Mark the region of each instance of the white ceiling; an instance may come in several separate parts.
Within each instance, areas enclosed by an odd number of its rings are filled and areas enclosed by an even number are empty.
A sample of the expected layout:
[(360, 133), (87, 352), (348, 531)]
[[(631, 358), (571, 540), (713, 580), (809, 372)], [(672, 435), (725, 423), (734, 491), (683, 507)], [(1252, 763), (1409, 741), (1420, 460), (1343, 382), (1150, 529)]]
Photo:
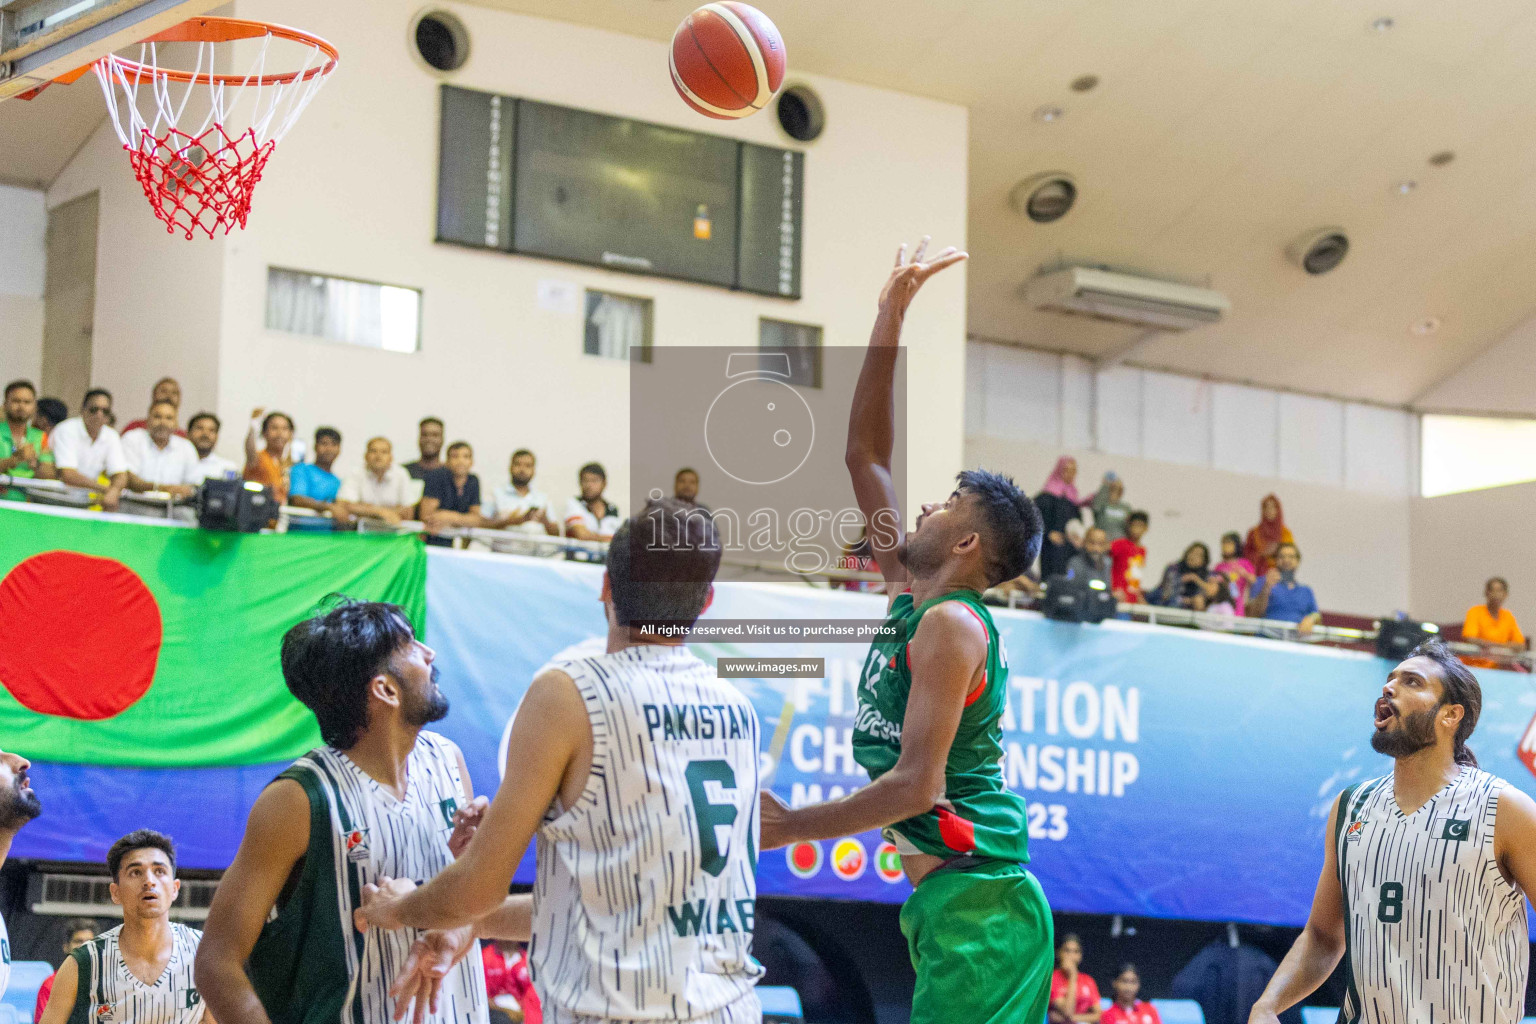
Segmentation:
[[(1150, 342), (1133, 359), (1143, 365), (1391, 403), (1408, 403), (1536, 311), (1536, 9), (1523, 0), (1479, 0), (1475, 7), (1432, 0), (877, 0), (762, 0), (786, 39), (792, 68), (964, 104), (970, 111), (969, 327), (972, 335), (1094, 355), (1111, 353), (1135, 337), (1136, 329), (1035, 311), (1020, 297), (1020, 285), (1040, 266), (1065, 257), (1211, 285), (1230, 295), (1234, 309), (1222, 324)], [(481, 4), (665, 40), (696, 0), (474, 0)], [(48, 152), (21, 153), (15, 143), (16, 104), (0, 104), (0, 180), (47, 180), (97, 120), (78, 114)], [(1081, 189), (1077, 209), (1055, 225), (1035, 225), (1010, 211), (1006, 198), (1015, 181), (1052, 168), (1072, 173)], [(1313, 279), (1286, 261), (1283, 247), (1306, 229), (1344, 225), (1354, 246), (1338, 271)], [(52, 90), (33, 103), (39, 111), (76, 102), (70, 90)], [(1069, 82), (1089, 72), (1102, 80), (1091, 93), (1073, 93)], [(1066, 116), (1045, 124), (1030, 115), (1043, 104), (1062, 107)], [(1443, 148), (1456, 151), (1453, 164), (1431, 168), (1426, 158)], [(1432, 335), (1414, 334), (1411, 326), (1433, 316), (1442, 324)], [(1393, 190), (1404, 179), (1418, 182), (1407, 196)], [(1386, 33), (1371, 27), (1382, 16), (1396, 22)]]

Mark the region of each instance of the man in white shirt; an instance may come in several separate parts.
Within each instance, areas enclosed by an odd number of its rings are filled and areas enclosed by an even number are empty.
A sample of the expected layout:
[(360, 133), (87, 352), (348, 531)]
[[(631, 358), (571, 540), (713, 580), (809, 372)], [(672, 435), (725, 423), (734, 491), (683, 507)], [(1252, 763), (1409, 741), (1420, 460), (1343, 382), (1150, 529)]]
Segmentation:
[(483, 526), (493, 529), (502, 529), (541, 536), (559, 536), (559, 525), (550, 509), (547, 495), (530, 487), (537, 466), (534, 454), (526, 449), (517, 449), (510, 458), (510, 483), (501, 485), (482, 497), (480, 514)]
[[(67, 485), (97, 491), (102, 509), (116, 511), (122, 493), (128, 483), (129, 468), (118, 433), (108, 424), (112, 408), (112, 395), (104, 389), (92, 389), (86, 393), (80, 416), (66, 420), (55, 427), (50, 439), (60, 479)], [(104, 490), (98, 480), (104, 476), (108, 478), (108, 484)]]
[(344, 506), (352, 515), (379, 519), (393, 526), (412, 517), (414, 507), (423, 492), (421, 482), (412, 480), (405, 470), (392, 462), (392, 443), (385, 437), (376, 437), (368, 441), (365, 453), (365, 469), (346, 478), (339, 489), (336, 503)]
[(129, 489), (136, 491), (163, 491), (178, 497), (189, 497), (195, 493), (202, 480), (197, 450), (187, 438), (176, 436), (177, 407), (168, 401), (158, 401), (151, 406), (146, 420), (147, 426), (130, 430), (122, 436), (122, 447), (129, 466)]
[[(579, 472), (579, 495), (568, 500), (564, 516), (566, 537), (589, 541), (609, 541), (622, 523), (617, 507), (608, 501), (603, 492), (606, 485), (606, 472), (601, 464), (594, 462), (584, 465)], [(567, 559), (576, 561), (603, 562), (603, 555), (583, 550), (567, 551)]]
[(199, 480), (212, 479), (234, 479), (240, 477), (240, 466), (216, 454), (214, 450), (217, 444), (221, 428), (221, 420), (211, 412), (200, 412), (188, 422), (187, 435), (199, 458), (198, 466)]

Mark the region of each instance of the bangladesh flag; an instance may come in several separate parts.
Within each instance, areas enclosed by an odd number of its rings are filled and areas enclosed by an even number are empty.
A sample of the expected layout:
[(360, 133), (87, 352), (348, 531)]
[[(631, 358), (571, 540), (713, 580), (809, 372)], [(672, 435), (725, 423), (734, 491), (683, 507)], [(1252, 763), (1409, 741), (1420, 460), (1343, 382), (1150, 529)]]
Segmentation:
[(201, 766), (267, 763), (295, 758), (320, 743), (314, 719), (287, 691), (280, 673), (281, 636), (331, 593), (400, 604), (419, 631), (425, 621), (425, 553), (418, 539), (401, 537), (235, 534), (0, 508), (0, 746), (40, 761), (131, 766)]

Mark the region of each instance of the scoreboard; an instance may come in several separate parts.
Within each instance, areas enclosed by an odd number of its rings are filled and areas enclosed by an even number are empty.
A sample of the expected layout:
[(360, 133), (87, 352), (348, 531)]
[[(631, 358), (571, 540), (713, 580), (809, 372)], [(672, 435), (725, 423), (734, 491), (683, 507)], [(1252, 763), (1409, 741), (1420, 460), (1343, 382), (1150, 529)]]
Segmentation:
[(437, 240), (796, 299), (800, 297), (804, 153), (523, 99), (442, 86)]

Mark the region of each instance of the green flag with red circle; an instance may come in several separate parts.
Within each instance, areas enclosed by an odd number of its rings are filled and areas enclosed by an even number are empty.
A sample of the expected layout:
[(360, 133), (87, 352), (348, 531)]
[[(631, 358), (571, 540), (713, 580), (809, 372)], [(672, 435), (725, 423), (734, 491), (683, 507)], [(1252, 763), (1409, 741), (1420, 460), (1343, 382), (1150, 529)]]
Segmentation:
[(419, 631), (425, 619), (425, 554), (418, 539), (402, 537), (237, 534), (0, 508), (0, 745), (35, 760), (129, 766), (208, 766), (277, 762), (297, 757), (321, 742), (313, 716), (289, 694), (280, 674), (281, 636), (331, 594), (398, 603)]

